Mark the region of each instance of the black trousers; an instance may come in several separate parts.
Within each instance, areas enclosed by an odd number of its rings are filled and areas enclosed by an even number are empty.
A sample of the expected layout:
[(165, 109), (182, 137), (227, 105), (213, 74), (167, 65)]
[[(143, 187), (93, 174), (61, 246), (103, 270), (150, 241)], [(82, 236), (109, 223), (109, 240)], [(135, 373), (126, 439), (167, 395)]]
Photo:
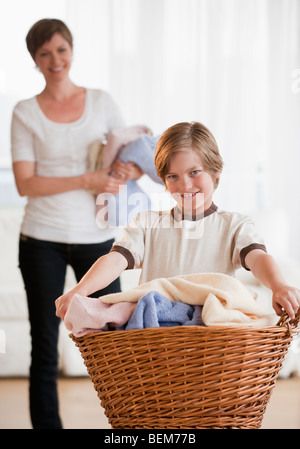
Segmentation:
[[(63, 293), (67, 264), (73, 268), (77, 281), (81, 278), (99, 257), (109, 252), (112, 246), (113, 240), (97, 244), (66, 244), (39, 240), (21, 235), (19, 245), (19, 264), (23, 279), (27, 297), (31, 334), (30, 396), (30, 411), (33, 428), (38, 429), (53, 429), (62, 428), (61, 418), (60, 420), (57, 387), (58, 363), (58, 331), (60, 320), (55, 314), (55, 300)], [(120, 280), (118, 279), (106, 288), (90, 295), (95, 297), (120, 291)]]

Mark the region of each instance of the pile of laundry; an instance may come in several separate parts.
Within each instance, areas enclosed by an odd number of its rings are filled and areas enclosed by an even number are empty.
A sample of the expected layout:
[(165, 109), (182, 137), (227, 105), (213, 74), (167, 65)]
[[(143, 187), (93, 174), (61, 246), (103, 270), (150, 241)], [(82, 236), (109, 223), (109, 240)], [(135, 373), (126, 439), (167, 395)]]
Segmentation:
[(141, 329), (151, 327), (190, 325), (227, 325), (270, 326), (275, 325), (278, 319), (275, 313), (267, 313), (257, 302), (257, 295), (244, 286), (240, 281), (230, 276), (217, 273), (200, 273), (153, 280), (121, 293), (116, 293), (97, 298), (84, 297), (76, 294), (72, 299), (64, 320), (65, 326), (76, 338), (92, 332), (115, 330)]

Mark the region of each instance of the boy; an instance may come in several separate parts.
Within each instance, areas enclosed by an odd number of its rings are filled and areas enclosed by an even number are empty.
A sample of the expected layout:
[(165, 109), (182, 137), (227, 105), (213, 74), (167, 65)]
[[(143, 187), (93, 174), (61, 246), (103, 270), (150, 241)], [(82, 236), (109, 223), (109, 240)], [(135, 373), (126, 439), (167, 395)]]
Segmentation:
[(57, 315), (63, 319), (73, 294), (77, 293), (82, 296), (87, 296), (94, 292), (107, 286), (126, 269), (142, 268), (140, 282), (146, 282), (156, 278), (203, 272), (217, 272), (229, 275), (234, 275), (235, 270), (242, 266), (253, 273), (255, 277), (273, 291), (273, 309), (280, 316), (283, 308), (292, 319), (300, 305), (300, 290), (287, 285), (277, 265), (271, 256), (267, 254), (265, 246), (261, 238), (256, 234), (254, 225), (249, 218), (239, 214), (219, 210), (212, 200), (214, 191), (218, 185), (223, 164), (216, 141), (208, 129), (198, 122), (183, 122), (172, 126), (163, 133), (157, 144), (154, 158), (157, 172), (177, 204), (171, 211), (148, 211), (137, 214), (130, 225), (125, 229), (123, 238), (114, 244), (109, 254), (100, 258), (85, 275), (74, 289), (56, 300)]

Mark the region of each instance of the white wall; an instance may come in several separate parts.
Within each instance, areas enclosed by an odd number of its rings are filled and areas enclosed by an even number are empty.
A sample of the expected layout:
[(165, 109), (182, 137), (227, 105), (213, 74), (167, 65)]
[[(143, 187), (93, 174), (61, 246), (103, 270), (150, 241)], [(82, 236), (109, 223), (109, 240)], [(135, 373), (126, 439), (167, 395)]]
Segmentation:
[(289, 253), (300, 259), (300, 237), (298, 231), (300, 216), (300, 203), (298, 199), (300, 180), (298, 175), (300, 134), (300, 2), (296, 0), (55, 0), (0, 0), (0, 117), (1, 123), (0, 146), (0, 165), (10, 165), (9, 146), (9, 130), (12, 107), (17, 100), (34, 95), (42, 89), (43, 81), (28, 53), (25, 44), (26, 32), (35, 21), (44, 17), (56, 17), (66, 21), (74, 35), (74, 60), (71, 77), (80, 85), (108, 89), (119, 104), (128, 124), (145, 123), (157, 134), (174, 122), (184, 120), (199, 120), (206, 124), (216, 136), (225, 162), (224, 171), (215, 201), (222, 207), (247, 213), (258, 209), (284, 212), (288, 218), (289, 238)]

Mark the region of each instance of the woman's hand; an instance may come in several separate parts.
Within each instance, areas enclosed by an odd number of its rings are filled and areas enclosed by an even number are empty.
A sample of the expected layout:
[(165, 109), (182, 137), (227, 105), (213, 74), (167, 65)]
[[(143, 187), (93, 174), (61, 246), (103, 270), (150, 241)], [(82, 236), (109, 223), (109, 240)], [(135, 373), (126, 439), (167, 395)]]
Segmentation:
[(300, 307), (300, 290), (294, 287), (288, 285), (282, 284), (273, 290), (273, 300), (272, 304), (275, 311), (277, 315), (281, 316), (284, 309), (292, 320), (295, 318), (295, 314)]
[(116, 177), (110, 175), (111, 171), (111, 167), (105, 170), (99, 170), (85, 173), (81, 175), (69, 177), (49, 177), (37, 176), (35, 173), (35, 163), (24, 161), (20, 161), (13, 164), (15, 178), (18, 191), (21, 196), (30, 196), (34, 197), (39, 196), (56, 194), (79, 189), (84, 189), (94, 191), (98, 193), (107, 193), (118, 194), (120, 190), (126, 181), (125, 176), (116, 178)]
[(85, 186), (86, 189), (95, 191), (98, 193), (105, 193), (118, 194), (120, 190), (125, 183), (125, 177), (117, 177), (111, 176), (111, 168), (89, 172), (84, 174)]
[(117, 159), (112, 166), (111, 170), (116, 177), (125, 181), (127, 181), (133, 179), (139, 179), (144, 173), (140, 168), (139, 166), (132, 162), (123, 163), (120, 159)]

